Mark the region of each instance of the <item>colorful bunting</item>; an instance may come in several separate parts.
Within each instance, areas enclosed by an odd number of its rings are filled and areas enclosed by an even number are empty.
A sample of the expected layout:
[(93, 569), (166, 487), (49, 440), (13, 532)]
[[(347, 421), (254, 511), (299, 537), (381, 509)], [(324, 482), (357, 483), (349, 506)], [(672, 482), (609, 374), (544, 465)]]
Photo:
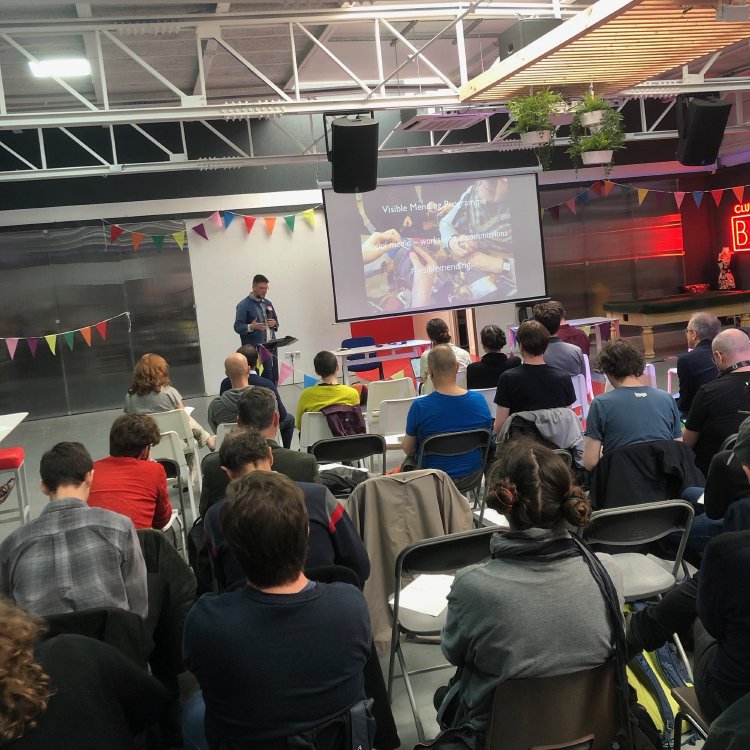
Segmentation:
[(594, 191), (598, 195), (600, 196), (604, 195), (604, 187), (602, 181), (595, 181), (592, 185), (590, 189)]
[(224, 229), (227, 230), (236, 216), (234, 212), (224, 211), (223, 214), (223, 221)]
[(79, 329), (81, 334), (89, 347), (91, 346), (91, 326), (86, 326), (86, 327)]
[(266, 227), (267, 232), (269, 236), (273, 233), (276, 222), (276, 218), (274, 215), (270, 217), (265, 217), (264, 220)]
[(26, 339), (26, 341), (31, 353), (33, 358), (35, 356), (38, 345), (39, 339), (35, 337), (30, 337)]
[(158, 252), (161, 252), (163, 248), (165, 236), (163, 235), (152, 235), (152, 239), (156, 248)]
[(723, 189), (718, 189), (716, 190), (711, 190), (711, 195), (713, 198), (717, 207), (719, 206), (723, 197), (724, 191)]
[(66, 342), (70, 350), (72, 351), (74, 346), (74, 337), (75, 331), (69, 331), (61, 334)]
[(581, 204), (585, 206), (588, 206), (590, 202), (589, 191), (587, 190), (580, 193), (577, 197)]
[(205, 240), (209, 240), (208, 239), (204, 223), (201, 223), (190, 228), (194, 231)]
[(293, 376), (294, 368), (288, 363), (282, 360), (279, 364), (279, 375), (278, 384), (282, 385), (286, 383), (290, 376)]
[(56, 353), (56, 347), (57, 335), (55, 334), (44, 335), (44, 337), (49, 347), (52, 354), (55, 355)]
[(120, 236), (125, 230), (118, 226), (113, 224), (110, 229), (110, 244), (114, 244)]
[(576, 206), (575, 197), (566, 201), (566, 204), (570, 211), (575, 215), (576, 213)]
[(244, 220), (246, 231), (249, 234), (253, 227), (256, 221), (256, 217), (244, 215)]
[(560, 205), (555, 205), (557, 206), (553, 206), (548, 209), (549, 212), (552, 216), (555, 221), (559, 221), (560, 209)]
[(273, 356), (269, 350), (263, 346), (259, 346), (258, 351), (259, 357), (261, 364), (266, 364), (270, 360), (271, 360)]
[(220, 214), (217, 210), (210, 215), (209, 220), (213, 223), (218, 227), (223, 227), (223, 222)]
[(681, 191), (679, 191), (674, 193), (674, 195), (676, 203), (678, 209), (680, 209), (686, 193)]
[(6, 338), (5, 340), (11, 360), (14, 359), (15, 354), (18, 343), (20, 338)]
[(317, 378), (304, 373), (303, 382), (303, 388), (306, 388), (314, 386), (317, 384)]
[(295, 221), (295, 215), (285, 215), (284, 218), (284, 222), (285, 220), (287, 226), (292, 233), (294, 231)]
[(314, 209), (310, 208), (302, 212), (302, 215), (306, 222), (312, 227), (314, 226), (315, 222), (315, 216)]
[(102, 340), (105, 341), (107, 333), (107, 321), (103, 321), (98, 323), (94, 326)]
[(137, 232), (131, 233), (131, 238), (133, 246), (134, 252), (137, 252), (140, 245), (145, 238), (144, 234)]
[(620, 186), (620, 191), (622, 196), (624, 197), (628, 197), (632, 188), (628, 185), (622, 184)]
[(391, 375), (389, 379), (393, 380), (402, 379), (406, 377), (406, 375), (405, 370), (402, 370), (392, 375)]
[(738, 202), (742, 203), (744, 195), (744, 186), (739, 186), (731, 188)]
[(608, 197), (611, 191), (614, 186), (613, 182), (609, 180), (605, 180), (604, 183), (604, 197)]
[(182, 251), (184, 248), (186, 233), (182, 231), (172, 233), (172, 236), (178, 246)]
[(637, 189), (638, 197), (638, 205), (641, 206), (646, 196), (648, 195), (649, 191), (648, 189), (640, 188)]
[(704, 191), (693, 191), (692, 195), (696, 205), (696, 207), (700, 207), (704, 193)]

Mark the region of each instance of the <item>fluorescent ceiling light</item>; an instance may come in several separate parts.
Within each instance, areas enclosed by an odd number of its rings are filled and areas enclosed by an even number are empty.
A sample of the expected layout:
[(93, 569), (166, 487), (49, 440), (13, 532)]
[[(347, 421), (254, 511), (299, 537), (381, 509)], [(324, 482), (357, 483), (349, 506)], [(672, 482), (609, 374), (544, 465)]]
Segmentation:
[(34, 77), (39, 78), (49, 78), (53, 77), (62, 78), (84, 77), (91, 75), (91, 70), (90, 65), (87, 59), (79, 58), (71, 58), (67, 59), (58, 59), (44, 60), (36, 62), (28, 62)]

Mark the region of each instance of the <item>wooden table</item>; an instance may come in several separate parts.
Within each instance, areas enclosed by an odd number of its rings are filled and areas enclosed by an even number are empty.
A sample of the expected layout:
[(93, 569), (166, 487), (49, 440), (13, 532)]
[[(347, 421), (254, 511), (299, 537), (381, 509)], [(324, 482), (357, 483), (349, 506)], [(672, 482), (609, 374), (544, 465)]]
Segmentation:
[(0, 415), (0, 443), (28, 416), (28, 412), (21, 412), (12, 414)]
[(637, 300), (605, 301), (603, 307), (607, 316), (621, 325), (630, 325), (641, 328), (642, 339), (646, 358), (654, 358), (654, 327), (672, 323), (688, 322), (695, 312), (704, 311), (718, 316), (739, 316), (741, 325), (746, 326), (750, 325), (750, 290), (715, 291), (696, 294), (683, 294), (657, 298)]
[[(418, 357), (420, 356), (425, 347), (431, 345), (429, 340), (408, 340), (399, 342), (346, 349), (338, 349), (333, 352), (339, 361), (344, 384), (350, 384), (350, 376), (348, 365), (354, 366), (367, 364), (368, 365), (391, 360)], [(364, 358), (348, 362), (347, 358), (353, 355), (365, 355)]]

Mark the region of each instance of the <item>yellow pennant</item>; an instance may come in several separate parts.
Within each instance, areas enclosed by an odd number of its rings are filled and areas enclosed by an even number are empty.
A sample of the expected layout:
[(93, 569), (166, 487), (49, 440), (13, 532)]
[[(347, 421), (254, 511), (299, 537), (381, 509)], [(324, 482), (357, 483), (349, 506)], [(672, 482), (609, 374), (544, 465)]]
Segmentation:
[(52, 334), (46, 335), (44, 337), (53, 355), (57, 354), (56, 353), (56, 344), (57, 334)]

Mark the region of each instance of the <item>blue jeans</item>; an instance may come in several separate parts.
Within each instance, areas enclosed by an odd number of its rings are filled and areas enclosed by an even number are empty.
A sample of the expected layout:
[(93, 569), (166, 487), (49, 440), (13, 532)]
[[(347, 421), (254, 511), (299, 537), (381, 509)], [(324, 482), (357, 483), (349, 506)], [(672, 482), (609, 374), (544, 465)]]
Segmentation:
[(205, 704), (202, 696), (202, 692), (198, 690), (188, 698), (183, 707), (182, 722), (183, 741), (185, 750), (210, 750), (205, 735), (204, 725), (205, 711)]
[(688, 538), (686, 549), (702, 557), (705, 548), (710, 540), (723, 531), (724, 519), (715, 520), (708, 518), (705, 512), (698, 513), (699, 509), (697, 502), (703, 493), (703, 488), (694, 487), (692, 488), (686, 488), (683, 493), (682, 499), (691, 503), (694, 507), (697, 514), (694, 519)]

